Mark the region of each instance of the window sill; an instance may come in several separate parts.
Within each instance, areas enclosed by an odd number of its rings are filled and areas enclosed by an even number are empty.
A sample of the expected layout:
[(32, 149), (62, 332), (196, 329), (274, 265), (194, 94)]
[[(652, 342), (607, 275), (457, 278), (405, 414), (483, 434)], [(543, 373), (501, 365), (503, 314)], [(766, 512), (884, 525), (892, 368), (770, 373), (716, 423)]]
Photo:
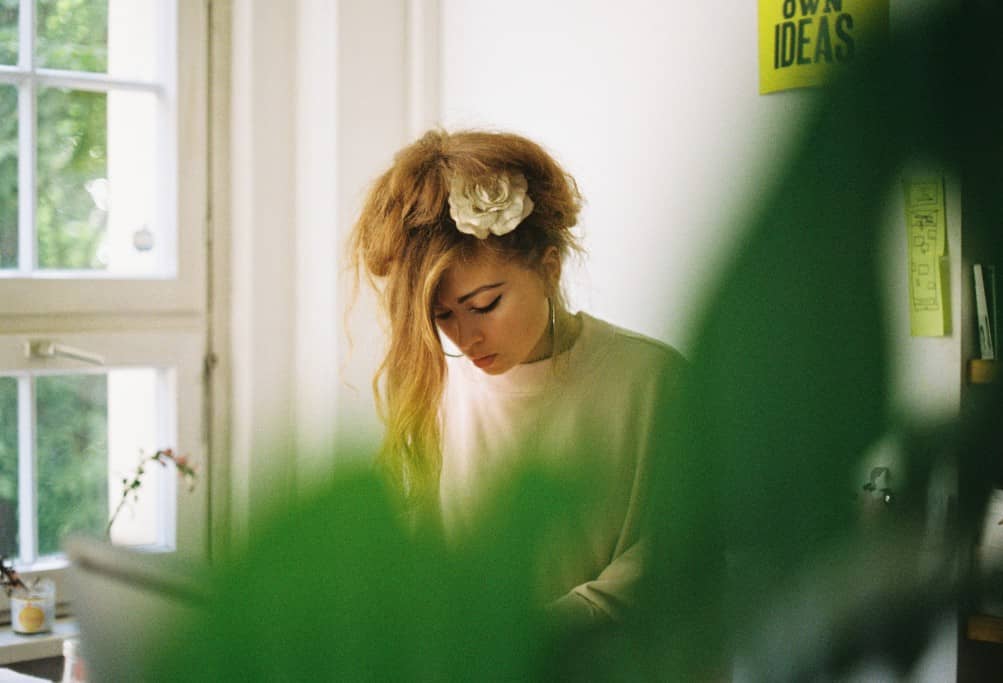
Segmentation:
[(0, 666), (4, 666), (14, 663), (44, 658), (62, 656), (62, 643), (66, 639), (78, 636), (78, 628), (75, 618), (57, 618), (52, 633), (24, 635), (14, 633), (9, 625), (0, 627)]

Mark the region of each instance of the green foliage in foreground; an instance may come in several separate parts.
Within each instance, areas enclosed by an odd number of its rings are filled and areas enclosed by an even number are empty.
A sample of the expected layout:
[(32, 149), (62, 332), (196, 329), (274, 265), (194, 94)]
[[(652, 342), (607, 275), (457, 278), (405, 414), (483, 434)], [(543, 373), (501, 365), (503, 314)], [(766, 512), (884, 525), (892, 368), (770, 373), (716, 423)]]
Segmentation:
[(545, 663), (540, 646), (549, 640), (545, 624), (533, 603), (533, 558), (539, 553), (546, 522), (572, 509), (572, 496), (565, 483), (538, 472), (514, 482), (497, 497), (483, 521), (492, 532), (449, 551), (436, 534), (411, 535), (381, 484), (371, 472), (343, 473), (325, 494), (291, 508), (259, 528), (247, 552), (216, 574), (213, 605), (204, 622), (184, 624), (173, 647), (163, 648), (153, 671), (161, 680), (532, 680)]
[[(977, 398), (956, 423), (924, 431), (887, 414), (888, 368), (878, 275), (877, 242), (889, 188), (902, 165), (917, 158), (964, 171), (967, 232), (983, 232), (988, 262), (1003, 263), (997, 226), (1003, 111), (997, 97), (1003, 65), (1003, 47), (994, 32), (1003, 19), (998, 9), (982, 9), (905, 30), (884, 56), (824, 91), (805, 126), (802, 143), (751, 211), (745, 239), (706, 302), (689, 374), (670, 389), (676, 399), (659, 422), (664, 447), (653, 491), (652, 563), (639, 614), (626, 623), (585, 633), (559, 634), (549, 629), (527, 600), (531, 558), (543, 520), (573, 505), (564, 483), (530, 472), (488, 506), (478, 545), (448, 550), (433, 536), (409, 537), (397, 524), (393, 506), (372, 476), (341, 476), (317, 499), (285, 508), (255, 532), (248, 552), (216, 570), (215, 594), (202, 620), (186, 620), (151, 666), (149, 680), (711, 680), (724, 678), (737, 651), (754, 680), (799, 680), (839, 675), (874, 654), (906, 674), (920, 656), (932, 623), (958, 600), (965, 586), (951, 570), (968, 533), (977, 528), (990, 486), (1001, 468), (1000, 386)], [(878, 438), (896, 432), (908, 459), (897, 506), (868, 525), (861, 522), (853, 499), (861, 456)], [(945, 465), (959, 473), (960, 503), (956, 523), (932, 539), (921, 534), (929, 483)]]

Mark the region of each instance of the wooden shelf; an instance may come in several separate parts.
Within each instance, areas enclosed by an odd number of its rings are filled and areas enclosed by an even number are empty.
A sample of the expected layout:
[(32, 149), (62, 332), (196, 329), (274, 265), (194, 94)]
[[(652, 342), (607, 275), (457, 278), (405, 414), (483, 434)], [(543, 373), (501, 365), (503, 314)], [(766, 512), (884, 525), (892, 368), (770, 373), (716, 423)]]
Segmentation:
[(987, 384), (995, 382), (999, 376), (999, 364), (994, 360), (971, 359), (968, 365), (968, 381), (972, 384)]
[(999, 643), (1003, 644), (1003, 617), (999, 617), (983, 615), (973, 615), (968, 618), (966, 634), (968, 639), (986, 642)]

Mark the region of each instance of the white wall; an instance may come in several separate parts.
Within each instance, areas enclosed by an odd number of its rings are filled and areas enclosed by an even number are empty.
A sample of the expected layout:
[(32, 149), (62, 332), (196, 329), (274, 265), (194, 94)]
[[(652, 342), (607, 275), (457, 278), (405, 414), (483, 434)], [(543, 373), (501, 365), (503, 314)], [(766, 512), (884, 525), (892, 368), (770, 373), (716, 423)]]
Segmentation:
[(738, 215), (752, 192), (768, 183), (769, 162), (781, 149), (786, 125), (806, 104), (800, 93), (758, 96), (757, 19), (755, 2), (689, 3), (631, 0), (612, 4), (601, 0), (509, 1), (443, 0), (441, 113), (446, 127), (487, 126), (515, 130), (544, 143), (578, 180), (587, 202), (581, 221), (588, 257), (583, 272), (571, 281), (572, 303), (601, 317), (648, 334), (687, 350), (686, 324), (693, 312), (697, 294), (714, 274), (716, 259), (730, 245)]
[(232, 19), (232, 79), (230, 127), (216, 135), (230, 135), (230, 253), (218, 257), (228, 260), (231, 325), (230, 348), (221, 350), (232, 368), (230, 467), (230, 487), (233, 528), (241, 537), (250, 522), (250, 515), (262, 491), (274, 494), (288, 494), (292, 470), (276, 456), (291, 452), (287, 434), (293, 420), (291, 408), (294, 395), (292, 346), (289, 331), (294, 327), (295, 265), (295, 184), (293, 148), (295, 141), (288, 103), (293, 99), (295, 82), (289, 77), (295, 65), (294, 53), (288, 48), (295, 43), (295, 23), (284, 9), (264, 0), (234, 1)]
[[(380, 357), (382, 338), (372, 294), (363, 286), (353, 304), (353, 282), (346, 269), (346, 241), (369, 183), (388, 165), (395, 150), (405, 143), (407, 123), (406, 16), (404, 3), (397, 0), (333, 3), (328, 0), (299, 0), (296, 129), (297, 217), (296, 376), (297, 386), (296, 415), (301, 481), (308, 481), (331, 463), (331, 446), (373, 448), (381, 429), (375, 414), (370, 382)], [(350, 334), (346, 328), (346, 314), (350, 311)]]
[(345, 242), (367, 186), (406, 141), (409, 122), (421, 120), (420, 98), (410, 97), (409, 81), (421, 73), (409, 71), (408, 4), (402, 0), (299, 0), (285, 4), (268, 0), (221, 0), (217, 6), (229, 23), (216, 35), (229, 43), (230, 103), (217, 135), (228, 136), (229, 165), (215, 171), (218, 186), (228, 186), (229, 206), (219, 211), (218, 237), (226, 236), (229, 251), (216, 254), (216, 272), (227, 275), (213, 295), (217, 304), (226, 308), (217, 319), (230, 327), (220, 342), (224, 365), (229, 371), (230, 427), (216, 425), (218, 442), (227, 445), (229, 480), (229, 525), (237, 542), (243, 537), (255, 509), (272, 498), (303, 490), (322, 480), (346, 446), (373, 447), (380, 433), (369, 384), (381, 354), (382, 338), (372, 297), (363, 289), (353, 310), (350, 339), (343, 322), (352, 297), (351, 279), (346, 275)]

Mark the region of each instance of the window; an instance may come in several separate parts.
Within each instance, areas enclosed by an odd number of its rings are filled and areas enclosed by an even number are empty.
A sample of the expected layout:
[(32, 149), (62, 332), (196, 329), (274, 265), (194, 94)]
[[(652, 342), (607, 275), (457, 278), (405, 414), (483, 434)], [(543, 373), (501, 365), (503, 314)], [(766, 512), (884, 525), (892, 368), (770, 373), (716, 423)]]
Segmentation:
[[(86, 367), (71, 359), (38, 359), (25, 363), (20, 350), (34, 342), (35, 335), (16, 338), (6, 334), (0, 360), (5, 367), (22, 366), (17, 370), (0, 370), (0, 552), (27, 566), (59, 556), (61, 540), (69, 533), (80, 532), (103, 537), (110, 514), (121, 498), (121, 480), (135, 472), (140, 454), (178, 443), (179, 430), (187, 432), (186, 443), (197, 439), (197, 415), (184, 415), (186, 424), (178, 425), (177, 404), (199, 402), (201, 338), (198, 334), (127, 333), (62, 335), (61, 345), (71, 342), (110, 353), (99, 366)], [(170, 549), (176, 545), (176, 480), (167, 468), (146, 467), (138, 501), (129, 500), (110, 531), (114, 543)], [(153, 344), (169, 342), (172, 348), (152, 349)], [(150, 365), (150, 358), (156, 358), (159, 365)]]
[(206, 183), (205, 134), (206, 40), (203, 4), (165, 0), (0, 0), (0, 315), (197, 312), (204, 309), (205, 256), (204, 241)]
[(21, 571), (59, 570), (61, 538), (76, 530), (101, 536), (121, 493), (121, 479), (135, 469), (140, 453), (168, 447), (191, 456), (202, 472), (194, 494), (182, 489), (168, 470), (147, 469), (138, 503), (127, 505), (111, 532), (114, 542), (203, 553), (207, 536), (208, 463), (201, 452), (203, 409), (202, 371), (206, 345), (207, 87), (207, 3), (170, 0), (0, 0), (0, 553), (15, 556)]
[(33, 276), (81, 271), (93, 275), (172, 275), (175, 269), (174, 224), (168, 206), (173, 184), (161, 180), (173, 177), (171, 155), (173, 87), (168, 60), (160, 58), (173, 37), (159, 28), (169, 24), (157, 14), (171, 4), (148, 0), (77, 0), (37, 0), (9, 7), (4, 14), (7, 50), (0, 49), (0, 59), (17, 60), (5, 66), (7, 85), (0, 90), (0, 109), (9, 114), (0, 133), (5, 155), (0, 193), (5, 208), (0, 226), (0, 267), (12, 274)]

